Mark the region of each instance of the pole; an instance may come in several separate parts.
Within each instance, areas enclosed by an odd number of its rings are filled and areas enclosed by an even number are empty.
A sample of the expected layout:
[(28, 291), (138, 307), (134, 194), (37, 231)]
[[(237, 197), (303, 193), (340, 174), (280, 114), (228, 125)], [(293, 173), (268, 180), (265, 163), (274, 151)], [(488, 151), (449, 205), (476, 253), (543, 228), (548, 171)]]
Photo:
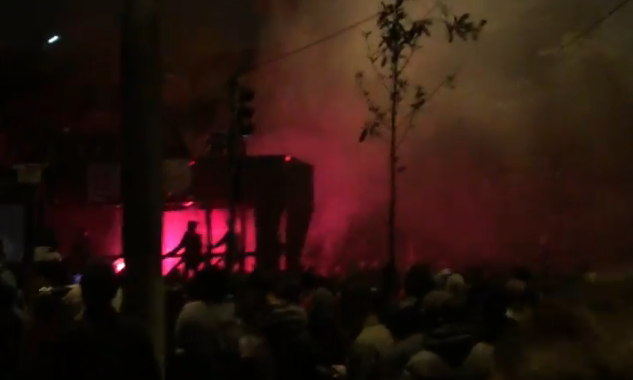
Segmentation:
[(229, 84), (230, 98), (232, 101), (231, 118), (227, 135), (228, 141), (227, 151), (229, 170), (229, 221), (225, 255), (225, 267), (228, 272), (232, 273), (237, 255), (237, 245), (235, 227), (237, 216), (237, 207), (239, 191), (239, 168), (240, 164), (239, 159), (239, 141), (240, 135), (238, 130), (239, 86), (239, 79), (237, 74), (231, 78)]
[(159, 45), (158, 0), (122, 0), (121, 63), (120, 70), (121, 80), (122, 140), (123, 146), (121, 172), (121, 192), (123, 207), (123, 225), (122, 232), (124, 257), (126, 262), (126, 277), (124, 287), (123, 312), (143, 323), (153, 341), (159, 362), (164, 369), (164, 296), (161, 272), (163, 199), (162, 194), (163, 134), (161, 121), (162, 105), (161, 93), (162, 75)]
[[(399, 102), (398, 98), (399, 86), (399, 65), (401, 53), (400, 45), (397, 42), (393, 48), (391, 60), (391, 76), (392, 85), (390, 97), (391, 104), (390, 137), (389, 164), (389, 204), (388, 227), (388, 242), (389, 264), (394, 267), (390, 268), (395, 271), (396, 265), (396, 225), (397, 197), (397, 126), (398, 106)], [(394, 16), (391, 33), (399, 33), (397, 27), (398, 19)]]

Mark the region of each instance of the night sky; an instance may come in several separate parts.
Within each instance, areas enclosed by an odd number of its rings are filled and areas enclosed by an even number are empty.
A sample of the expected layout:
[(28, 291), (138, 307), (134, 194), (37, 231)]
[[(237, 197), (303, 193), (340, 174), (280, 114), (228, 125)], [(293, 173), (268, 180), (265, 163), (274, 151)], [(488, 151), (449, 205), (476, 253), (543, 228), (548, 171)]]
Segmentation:
[[(441, 27), (413, 61), (409, 74), (413, 81), (432, 87), (458, 67), (457, 89), (440, 94), (429, 106), (401, 151), (408, 170), (401, 175), (401, 211), (402, 249), (417, 257), (420, 251), (443, 252), (445, 260), (462, 261), (530, 247), (544, 235), (561, 236), (573, 250), (578, 246), (617, 251), (633, 245), (626, 233), (633, 222), (633, 128), (633, 76), (629, 68), (633, 66), (633, 5), (627, 5), (589, 34), (562, 51), (558, 49), (609, 11), (620, 0), (483, 0), (478, 1), (454, 0), (445, 2), (454, 13), (470, 12), (490, 22), (478, 44), (447, 44)], [(361, 32), (373, 28), (371, 21), (338, 37), (253, 72), (247, 80), (257, 89), (257, 131), (250, 144), (251, 152), (293, 154), (316, 165), (317, 210), (311, 232), (311, 246), (323, 256), (335, 256), (344, 243), (348, 250), (366, 251), (378, 245), (385, 221), (386, 147), (377, 140), (358, 145), (357, 138), (367, 114), (354, 82), (355, 71), (368, 69)], [(219, 110), (196, 126), (186, 125), (181, 128), (191, 145), (212, 126), (222, 127), (223, 84), (235, 66), (244, 62), (261, 63), (326, 36), (374, 13), (377, 0), (191, 0), (164, 2), (163, 55), (169, 76), (164, 91), (172, 124), (196, 102), (212, 104)], [(53, 79), (10, 104), (11, 122), (23, 128), (71, 126), (76, 130), (117, 128), (118, 1), (10, 0), (0, 2), (0, 47), (3, 51), (39, 53), (37, 71), (22, 70), (22, 75), (47, 73)], [(410, 0), (412, 17), (420, 17), (434, 4), (431, 0)], [(565, 228), (552, 220), (554, 205), (560, 208)], [(56, 34), (62, 38), (57, 45), (45, 47), (45, 39)], [(374, 242), (366, 236), (379, 236)]]

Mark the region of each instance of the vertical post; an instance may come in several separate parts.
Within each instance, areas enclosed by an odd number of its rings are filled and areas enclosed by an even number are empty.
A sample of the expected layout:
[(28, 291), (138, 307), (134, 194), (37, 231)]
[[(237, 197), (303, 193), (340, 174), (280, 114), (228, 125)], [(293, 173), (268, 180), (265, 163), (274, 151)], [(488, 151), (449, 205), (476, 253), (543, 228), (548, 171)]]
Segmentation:
[[(391, 107), (390, 118), (390, 132), (389, 169), (389, 204), (388, 227), (388, 242), (389, 264), (393, 266), (392, 270), (396, 269), (396, 228), (397, 218), (396, 219), (397, 208), (397, 122), (399, 98), (399, 65), (401, 54), (401, 49), (398, 44), (394, 44), (391, 59), (391, 76), (392, 86), (390, 96)], [(398, 19), (394, 14), (392, 24), (393, 22), (391, 33), (399, 33), (398, 28)]]
[[(212, 210), (210, 202), (204, 204), (206, 231), (207, 238), (206, 239), (206, 254), (211, 255), (213, 250), (212, 223)], [(210, 256), (207, 257), (210, 258)]]
[(235, 226), (237, 218), (237, 208), (239, 189), (239, 142), (238, 119), (239, 95), (239, 77), (236, 75), (230, 79), (229, 86), (229, 94), (231, 101), (231, 117), (227, 136), (228, 142), (227, 152), (229, 169), (229, 210), (228, 231), (225, 254), (225, 268), (230, 274), (233, 270), (237, 254), (237, 246)]
[(122, 140), (121, 192), (123, 205), (123, 228), (122, 232), (124, 257), (126, 261), (126, 282), (124, 286), (123, 312), (144, 323), (153, 341), (159, 362), (164, 366), (164, 295), (161, 272), (163, 199), (162, 198), (163, 134), (161, 120), (161, 98), (162, 76), (159, 45), (158, 0), (123, 0), (122, 6), (121, 62), (120, 71), (121, 78)]

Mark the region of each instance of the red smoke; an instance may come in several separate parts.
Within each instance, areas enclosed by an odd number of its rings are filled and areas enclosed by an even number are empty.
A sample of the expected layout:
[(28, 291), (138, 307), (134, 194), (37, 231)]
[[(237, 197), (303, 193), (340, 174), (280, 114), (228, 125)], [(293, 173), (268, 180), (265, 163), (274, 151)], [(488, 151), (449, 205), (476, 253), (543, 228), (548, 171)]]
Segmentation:
[[(112, 207), (77, 208), (61, 207), (52, 207), (46, 212), (49, 225), (55, 229), (62, 254), (67, 255), (72, 254), (72, 247), (77, 234), (82, 230), (87, 230), (94, 256), (102, 257), (119, 255), (122, 251), (121, 238), (121, 209)], [(187, 222), (192, 221), (198, 222), (197, 232), (202, 235), (203, 245), (207, 240), (207, 230), (204, 210), (193, 207), (175, 211), (166, 211), (163, 215), (163, 252), (167, 253), (178, 245), (187, 227)], [(228, 214), (226, 210), (213, 210), (211, 218), (211, 243), (217, 243), (227, 231)], [(251, 209), (246, 214), (245, 229), (244, 234), (246, 252), (254, 252), (256, 247), (254, 215)], [(177, 258), (163, 259), (163, 274), (167, 273), (179, 262)], [(246, 263), (247, 270), (252, 270), (255, 262), (249, 258)], [(114, 264), (119, 270), (123, 268), (121, 259), (117, 259)], [(218, 247), (213, 253), (224, 253), (224, 247)], [(236, 230), (240, 233), (242, 228), (239, 218)]]

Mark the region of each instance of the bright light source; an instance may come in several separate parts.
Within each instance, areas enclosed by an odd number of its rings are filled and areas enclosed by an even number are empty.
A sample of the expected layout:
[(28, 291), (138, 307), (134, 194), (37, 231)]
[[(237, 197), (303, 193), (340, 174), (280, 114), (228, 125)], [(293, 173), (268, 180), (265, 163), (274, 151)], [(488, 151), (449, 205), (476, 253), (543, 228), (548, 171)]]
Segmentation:
[(181, 205), (184, 207), (190, 207), (194, 205), (194, 202), (192, 201), (189, 201), (185, 202)]
[(292, 157), (290, 156), (285, 156), (284, 160), (287, 162), (290, 162), (292, 159)]
[(60, 37), (56, 35), (54, 36), (53, 36), (47, 40), (48, 45), (49, 44), (53, 44), (59, 41), (60, 39)]
[(125, 262), (122, 258), (118, 258), (113, 264), (115, 272), (118, 273), (122, 272), (125, 268)]

